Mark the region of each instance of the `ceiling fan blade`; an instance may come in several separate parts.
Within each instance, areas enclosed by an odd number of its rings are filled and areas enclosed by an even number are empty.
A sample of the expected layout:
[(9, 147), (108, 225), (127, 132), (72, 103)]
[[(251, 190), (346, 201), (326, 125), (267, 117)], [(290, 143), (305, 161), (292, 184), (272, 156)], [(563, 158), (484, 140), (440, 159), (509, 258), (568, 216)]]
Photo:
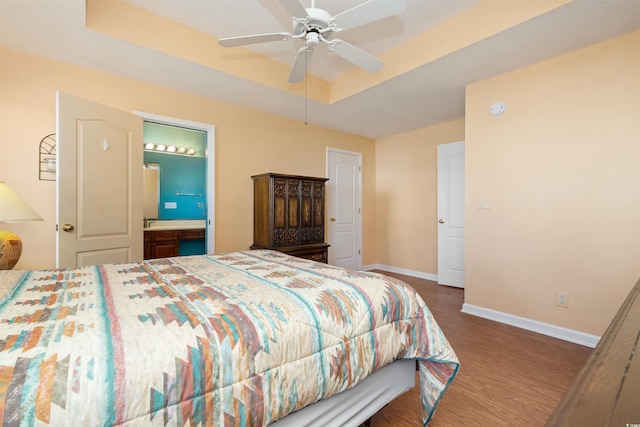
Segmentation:
[(227, 47), (234, 47), (252, 44), (268, 42), (288, 40), (292, 38), (291, 34), (283, 32), (284, 33), (272, 33), (252, 35), (219, 39), (218, 42), (220, 46)]
[(372, 73), (379, 71), (383, 67), (384, 62), (372, 55), (357, 47), (339, 39), (334, 39), (329, 46), (330, 50), (347, 60), (364, 69)]
[(288, 81), (291, 83), (295, 83), (303, 81), (306, 74), (307, 68), (308, 63), (314, 50), (307, 47), (302, 47), (298, 52), (294, 63), (291, 70)]
[(292, 16), (303, 19), (307, 17), (308, 14), (305, 8), (299, 0), (280, 0), (281, 3)]
[(368, 0), (368, 1), (336, 15), (333, 22), (339, 29), (344, 30), (352, 28), (394, 15), (403, 12), (406, 8), (406, 0)]

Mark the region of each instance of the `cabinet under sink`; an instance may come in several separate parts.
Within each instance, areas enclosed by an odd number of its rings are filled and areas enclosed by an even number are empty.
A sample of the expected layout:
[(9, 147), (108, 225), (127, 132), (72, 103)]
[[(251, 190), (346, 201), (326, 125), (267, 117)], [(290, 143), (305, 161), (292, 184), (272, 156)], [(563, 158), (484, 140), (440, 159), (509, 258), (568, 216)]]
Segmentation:
[(205, 224), (205, 220), (152, 220), (147, 222), (150, 224), (144, 229), (144, 259), (150, 259), (172, 257), (183, 255), (191, 255), (195, 253), (182, 253), (181, 248), (186, 244), (193, 243), (198, 244), (200, 240), (202, 244), (202, 249), (200, 252), (205, 253), (204, 244), (206, 235)]

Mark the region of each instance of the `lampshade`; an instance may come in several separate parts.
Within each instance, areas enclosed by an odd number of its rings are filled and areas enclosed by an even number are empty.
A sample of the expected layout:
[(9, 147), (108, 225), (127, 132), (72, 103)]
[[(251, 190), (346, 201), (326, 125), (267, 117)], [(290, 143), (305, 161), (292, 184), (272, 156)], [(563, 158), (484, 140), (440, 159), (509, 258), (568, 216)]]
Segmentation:
[[(0, 222), (42, 221), (42, 218), (32, 209), (4, 182), (0, 182)], [(0, 230), (0, 270), (12, 269), (18, 261), (20, 257), (22, 249), (22, 243), (20, 239), (16, 234), (6, 231)]]
[(0, 181), (0, 222), (11, 222), (34, 221), (40, 221), (43, 219), (31, 208), (5, 183)]

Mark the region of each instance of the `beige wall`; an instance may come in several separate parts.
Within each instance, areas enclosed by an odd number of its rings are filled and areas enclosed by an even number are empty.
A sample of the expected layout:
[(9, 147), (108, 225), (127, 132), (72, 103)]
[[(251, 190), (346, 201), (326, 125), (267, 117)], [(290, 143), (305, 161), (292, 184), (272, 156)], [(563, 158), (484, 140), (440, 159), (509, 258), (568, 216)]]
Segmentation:
[(437, 275), (437, 144), (464, 141), (464, 120), (457, 120), (377, 140), (376, 148), (376, 259), (379, 264), (421, 273)]
[[(469, 86), (466, 92), (466, 303), (597, 335), (601, 335), (640, 274), (640, 31)], [(569, 308), (555, 307), (555, 290), (569, 291)], [(494, 101), (505, 101), (507, 108), (503, 116), (491, 117), (488, 109)], [(478, 209), (479, 199), (489, 200), (491, 209)]]
[(23, 255), (16, 268), (28, 269), (54, 267), (55, 260), (55, 182), (38, 180), (38, 144), (43, 137), (55, 131), (55, 94), (58, 90), (126, 111), (141, 111), (188, 120), (214, 124), (216, 128), (216, 252), (224, 252), (248, 249), (252, 242), (253, 204), (251, 175), (266, 172), (276, 172), (326, 177), (326, 147), (330, 146), (363, 153), (363, 263), (373, 263), (375, 254), (375, 239), (372, 231), (375, 226), (375, 148), (373, 140), (298, 122), (142, 82), (103, 73), (0, 48), (0, 177), (45, 219), (42, 223), (1, 224), (3, 228), (17, 233), (23, 240)]

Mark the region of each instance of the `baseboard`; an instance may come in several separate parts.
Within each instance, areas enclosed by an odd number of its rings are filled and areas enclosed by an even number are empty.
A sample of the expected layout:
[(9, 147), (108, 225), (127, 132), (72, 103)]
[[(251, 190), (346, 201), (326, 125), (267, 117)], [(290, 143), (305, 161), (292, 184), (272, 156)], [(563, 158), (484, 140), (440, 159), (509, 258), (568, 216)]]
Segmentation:
[[(600, 337), (546, 323), (501, 312), (486, 308), (464, 303), (461, 312), (473, 315), (495, 321), (556, 338), (593, 348), (597, 345)], [(362, 267), (364, 271), (375, 270), (381, 270), (437, 282), (438, 279), (437, 274), (433, 274), (379, 264), (371, 264)]]
[(594, 348), (600, 339), (600, 337), (546, 323), (501, 312), (486, 308), (464, 303), (462, 307), (462, 312), (517, 327), (564, 340), (589, 347)]
[(372, 264), (370, 265), (363, 266), (363, 271), (376, 270), (382, 270), (394, 273), (401, 274), (409, 276), (423, 279), (437, 282), (437, 274), (433, 274), (421, 272), (417, 271), (378, 264)]

